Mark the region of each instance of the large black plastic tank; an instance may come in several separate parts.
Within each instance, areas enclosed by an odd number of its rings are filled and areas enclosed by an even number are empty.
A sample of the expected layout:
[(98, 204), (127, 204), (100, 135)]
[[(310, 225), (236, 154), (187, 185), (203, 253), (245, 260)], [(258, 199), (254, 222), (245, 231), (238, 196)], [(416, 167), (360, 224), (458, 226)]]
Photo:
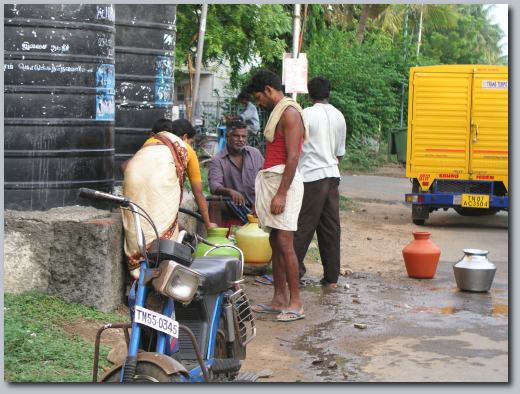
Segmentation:
[(44, 210), (55, 207), (79, 204), (78, 190), (81, 186), (111, 192), (114, 182), (114, 119), (115, 115), (114, 10), (112, 5), (78, 4), (9, 4), (4, 7), (4, 208), (18, 210)]
[(115, 172), (116, 184), (121, 183), (122, 177), (119, 166), (138, 150), (146, 139), (155, 121), (161, 118), (170, 118), (173, 104), (174, 72), (175, 57), (176, 5), (166, 4), (115, 4), (116, 21), (116, 110), (115, 145)]

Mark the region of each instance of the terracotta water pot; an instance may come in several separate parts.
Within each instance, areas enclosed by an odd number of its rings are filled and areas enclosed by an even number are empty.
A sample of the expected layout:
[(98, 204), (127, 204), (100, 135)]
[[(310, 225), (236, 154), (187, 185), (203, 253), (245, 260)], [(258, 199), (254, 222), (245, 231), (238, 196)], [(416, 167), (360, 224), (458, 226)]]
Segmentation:
[(425, 231), (413, 231), (414, 240), (411, 243), (404, 247), (402, 251), (408, 276), (414, 278), (425, 278), (423, 279), (433, 278), (435, 275), (439, 259), (441, 252), (439, 248), (429, 239), (431, 234)]

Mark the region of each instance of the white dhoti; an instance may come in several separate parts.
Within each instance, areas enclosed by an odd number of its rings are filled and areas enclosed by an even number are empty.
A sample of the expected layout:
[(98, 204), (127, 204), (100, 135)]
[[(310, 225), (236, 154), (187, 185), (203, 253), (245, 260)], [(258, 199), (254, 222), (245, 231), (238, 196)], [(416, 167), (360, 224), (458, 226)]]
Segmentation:
[(285, 165), (281, 164), (270, 168), (259, 171), (255, 180), (255, 208), (259, 221), (259, 225), (264, 231), (269, 232), (271, 228), (289, 231), (297, 231), (298, 218), (302, 202), (304, 189), (303, 180), (297, 169), (287, 194), (285, 209), (281, 214), (275, 215), (271, 213), (271, 202), (279, 187), (285, 167)]

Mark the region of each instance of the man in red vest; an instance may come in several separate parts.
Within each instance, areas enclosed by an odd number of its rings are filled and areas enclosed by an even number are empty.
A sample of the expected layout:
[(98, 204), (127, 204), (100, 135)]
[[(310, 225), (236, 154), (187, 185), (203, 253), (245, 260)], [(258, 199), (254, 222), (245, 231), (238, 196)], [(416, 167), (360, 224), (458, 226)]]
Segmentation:
[(263, 169), (258, 173), (255, 183), (255, 206), (261, 227), (270, 233), (270, 243), (273, 251), (272, 258), (274, 293), (271, 303), (255, 305), (254, 310), (259, 313), (277, 313), (277, 321), (292, 321), (304, 318), (303, 307), (299, 292), (299, 272), (298, 263), (293, 244), (294, 231), (297, 229), (298, 217), (303, 197), (303, 181), (297, 169), (300, 152), (306, 133), (301, 113), (302, 109), (293, 99), (284, 96), (280, 78), (270, 71), (262, 70), (253, 76), (246, 91), (254, 95), (257, 104), (264, 109), (272, 111), (264, 131), (266, 143), (265, 158)]

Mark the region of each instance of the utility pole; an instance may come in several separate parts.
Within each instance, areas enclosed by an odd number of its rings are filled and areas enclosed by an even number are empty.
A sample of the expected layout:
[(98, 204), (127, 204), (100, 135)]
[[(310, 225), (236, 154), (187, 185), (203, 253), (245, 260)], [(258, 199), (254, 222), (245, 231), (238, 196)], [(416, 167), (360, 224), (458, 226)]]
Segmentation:
[(204, 39), (205, 34), (206, 24), (208, 5), (206, 4), (202, 4), (201, 15), (198, 38), (196, 59), (195, 74), (193, 90), (192, 97), (192, 119), (190, 119), (193, 124), (193, 119), (198, 112), (199, 87), (200, 81), (200, 76), (203, 53)]
[[(300, 27), (300, 16), (301, 4), (294, 4), (293, 23), (293, 33), (292, 31), (293, 38), (292, 57), (297, 60), (299, 53), (299, 49)], [(297, 94), (292, 92), (292, 98), (296, 101)]]
[[(404, 22), (403, 39), (404, 64), (405, 66), (405, 71), (407, 71), (407, 47), (408, 25), (408, 13), (409, 9), (407, 7), (406, 10)], [(405, 92), (404, 87), (405, 87), (405, 83), (403, 80), (401, 88), (401, 97), (400, 120), (400, 128), (404, 127), (403, 126), (404, 116), (404, 96)]]

